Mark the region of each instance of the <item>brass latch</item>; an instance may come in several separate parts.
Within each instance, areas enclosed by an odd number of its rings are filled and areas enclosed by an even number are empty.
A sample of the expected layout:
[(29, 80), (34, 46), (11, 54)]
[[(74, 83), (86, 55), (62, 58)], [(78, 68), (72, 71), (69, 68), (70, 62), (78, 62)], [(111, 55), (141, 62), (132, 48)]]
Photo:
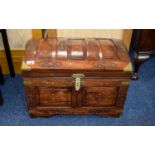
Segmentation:
[(81, 86), (81, 79), (85, 77), (85, 75), (83, 74), (73, 74), (72, 76), (75, 80), (74, 79), (75, 85), (75, 90), (78, 91), (80, 90)]

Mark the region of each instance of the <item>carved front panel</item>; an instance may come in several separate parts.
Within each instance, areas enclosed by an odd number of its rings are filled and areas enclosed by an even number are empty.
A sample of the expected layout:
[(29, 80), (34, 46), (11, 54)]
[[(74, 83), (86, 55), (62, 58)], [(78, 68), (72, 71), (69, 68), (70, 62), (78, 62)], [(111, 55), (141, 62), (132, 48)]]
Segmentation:
[(70, 105), (71, 101), (71, 92), (70, 88), (60, 88), (44, 87), (38, 87), (39, 103), (40, 106), (66, 106)]
[(80, 107), (94, 107), (115, 106), (120, 107), (124, 104), (125, 98), (127, 92), (127, 88), (129, 88), (125, 85), (128, 84), (129, 80), (123, 79), (111, 79), (93, 78), (89, 78), (83, 77), (80, 82), (80, 86), (78, 90), (76, 90), (75, 83), (75, 78), (68, 78), (70, 77), (66, 78), (30, 78), (25, 78), (24, 81), (26, 87), (26, 91), (27, 101), (30, 107), (41, 106), (65, 106), (77, 108)]
[(85, 105), (88, 106), (110, 106), (115, 105), (115, 101), (117, 93), (117, 88), (113, 87), (89, 87), (87, 88), (86, 89), (86, 94), (85, 103), (86, 101)]

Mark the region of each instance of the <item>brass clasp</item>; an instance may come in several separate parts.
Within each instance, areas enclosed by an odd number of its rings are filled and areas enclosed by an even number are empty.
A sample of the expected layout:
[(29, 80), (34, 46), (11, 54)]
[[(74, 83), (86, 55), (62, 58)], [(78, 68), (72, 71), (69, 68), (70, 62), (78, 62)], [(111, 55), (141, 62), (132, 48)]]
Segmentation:
[(75, 81), (75, 90), (78, 91), (80, 90), (81, 86), (81, 79), (85, 77), (85, 75), (83, 74), (74, 74), (71, 76), (75, 79), (74, 83)]

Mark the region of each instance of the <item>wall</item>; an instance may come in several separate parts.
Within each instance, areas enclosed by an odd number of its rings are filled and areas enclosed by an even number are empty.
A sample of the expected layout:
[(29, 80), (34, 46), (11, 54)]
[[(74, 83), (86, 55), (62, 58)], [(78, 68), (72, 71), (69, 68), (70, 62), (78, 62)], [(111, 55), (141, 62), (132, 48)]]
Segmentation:
[[(8, 39), (9, 37), (9, 42), (11, 49), (24, 49), (25, 45), (28, 40), (32, 38), (32, 30), (30, 29), (9, 29), (8, 31), (7, 29)], [(4, 49), (1, 36), (0, 34), (0, 49)]]
[[(24, 49), (27, 41), (32, 38), (32, 30), (30, 29), (11, 29), (7, 30), (7, 31), (9, 42), (9, 44), (11, 48), (12, 55), (14, 67), (17, 74), (20, 74), (21, 72), (21, 65), (23, 54)], [(2, 67), (2, 70), (4, 74), (9, 74), (8, 66), (7, 63), (2, 40), (1, 35), (0, 36), (0, 63)]]
[[(123, 31), (122, 29), (96, 29), (98, 30), (92, 29), (58, 29), (57, 32), (57, 36), (60, 37), (98, 37), (115, 38), (122, 39)], [(11, 49), (24, 49), (25, 45), (28, 40), (32, 38), (32, 30), (30, 29), (9, 29), (8, 31), (7, 29), (8, 39), (9, 37), (9, 42)], [(0, 49), (3, 49), (3, 45), (2, 40), (0, 35)]]
[(111, 38), (115, 38), (122, 39), (123, 34), (123, 30), (121, 29), (75, 29), (77, 30), (73, 29), (58, 29), (57, 33), (58, 35), (58, 37), (100, 37)]

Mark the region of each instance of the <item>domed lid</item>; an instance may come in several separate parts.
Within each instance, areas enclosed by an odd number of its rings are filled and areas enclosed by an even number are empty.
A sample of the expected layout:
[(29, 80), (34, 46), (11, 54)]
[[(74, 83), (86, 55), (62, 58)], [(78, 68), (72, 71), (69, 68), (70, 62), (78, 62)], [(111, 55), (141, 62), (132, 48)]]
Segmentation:
[[(92, 38), (84, 39), (78, 38), (76, 39), (72, 38), (66, 39), (68, 38), (47, 38), (45, 39), (41, 39), (37, 41), (31, 40), (27, 43), (26, 49), (24, 57), (24, 63), (29, 66), (33, 69), (67, 69), (67, 70), (71, 69), (94, 70), (98, 69), (103, 70), (123, 70), (130, 64), (130, 60), (127, 49), (126, 48), (122, 41), (116, 39), (96, 38)], [(128, 67), (128, 70), (130, 71), (132, 70)]]

